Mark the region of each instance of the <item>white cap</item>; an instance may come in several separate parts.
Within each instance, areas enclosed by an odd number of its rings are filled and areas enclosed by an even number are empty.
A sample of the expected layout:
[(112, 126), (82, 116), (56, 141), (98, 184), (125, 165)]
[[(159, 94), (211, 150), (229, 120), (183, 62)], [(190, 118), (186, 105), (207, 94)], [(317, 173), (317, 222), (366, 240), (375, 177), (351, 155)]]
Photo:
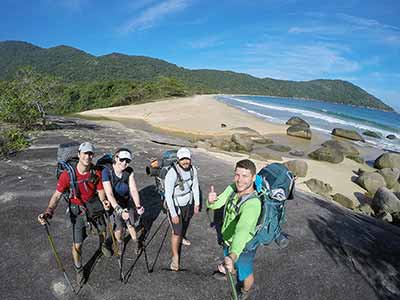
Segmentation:
[(177, 156), (178, 160), (185, 158), (191, 159), (191, 154), (189, 150), (190, 149), (184, 148), (180, 148), (177, 152)]
[(118, 157), (121, 159), (127, 159), (132, 160), (132, 156), (130, 152), (125, 150), (121, 150), (123, 151), (118, 152)]
[(90, 152), (94, 153), (94, 146), (89, 142), (86, 142), (82, 143), (79, 147), (79, 152), (84, 152), (82, 153)]

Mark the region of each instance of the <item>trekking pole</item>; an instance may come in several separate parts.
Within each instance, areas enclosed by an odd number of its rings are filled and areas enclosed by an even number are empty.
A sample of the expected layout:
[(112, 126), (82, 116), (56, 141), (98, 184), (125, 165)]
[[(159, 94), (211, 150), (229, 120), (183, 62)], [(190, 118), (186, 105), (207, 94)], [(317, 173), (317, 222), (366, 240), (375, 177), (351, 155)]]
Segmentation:
[[(157, 253), (156, 257), (150, 269), (148, 269), (148, 273), (152, 273), (154, 269), (154, 267), (157, 261), (162, 248), (166, 239), (168, 232), (170, 228), (170, 225), (169, 225), (166, 230), (160, 246)], [(147, 258), (146, 252), (145, 254), (145, 258)]]
[[(145, 258), (146, 266), (148, 273), (151, 273), (149, 266), (146, 249), (155, 237), (156, 235), (160, 230), (163, 224), (164, 224), (168, 217), (166, 216), (161, 222), (150, 238), (147, 243), (144, 243), (144, 242), (147, 238), (145, 237), (143, 241), (143, 245), (140, 252), (128, 270), (125, 274), (124, 283), (127, 283), (130, 277), (137, 262), (140, 258), (143, 253), (145, 253)], [(147, 235), (149, 232), (146, 233), (146, 234)]]
[(231, 272), (226, 269), (228, 268), (225, 268), (228, 280), (229, 288), (231, 292), (232, 300), (238, 300), (237, 292), (236, 289), (233, 277)]
[(120, 273), (120, 281), (123, 282), (124, 282), (125, 278), (124, 277), (122, 266), (123, 268), (123, 254), (125, 249), (125, 245), (124, 245), (121, 253), (120, 254), (118, 261), (119, 265)]
[(118, 247), (114, 234), (110, 218), (106, 218), (108, 219), (108, 227), (111, 238), (112, 238), (113, 250), (115, 254), (119, 254), (119, 250)]
[(122, 265), (123, 253), (124, 249), (122, 249), (122, 253), (119, 253), (119, 247), (118, 247), (116, 239), (114, 235), (112, 225), (110, 219), (108, 219), (108, 228), (112, 239), (113, 247), (113, 253), (120, 257), (118, 257), (119, 272), (120, 276), (120, 280), (123, 281), (124, 279), (124, 277), (122, 269)]
[(64, 277), (67, 282), (69, 286), (75, 294), (77, 294), (76, 290), (75, 290), (70, 281), (66, 273), (65, 269), (57, 252), (55, 246), (53, 239), (51, 235), (48, 227), (48, 223), (47, 222), (44, 226), (47, 233), (48, 239), (50, 243), (52, 250), (58, 265), (60, 269), (63, 273)]

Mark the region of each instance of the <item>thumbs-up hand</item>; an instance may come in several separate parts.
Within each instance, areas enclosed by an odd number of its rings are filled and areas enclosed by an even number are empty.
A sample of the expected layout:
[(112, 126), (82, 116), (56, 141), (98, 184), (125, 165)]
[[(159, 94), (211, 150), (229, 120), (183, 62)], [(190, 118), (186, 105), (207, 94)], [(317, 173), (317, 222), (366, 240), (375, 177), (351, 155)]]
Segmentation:
[(208, 202), (212, 204), (213, 203), (216, 201), (217, 197), (217, 195), (215, 191), (214, 192), (214, 187), (212, 184), (210, 187), (210, 191), (208, 195)]

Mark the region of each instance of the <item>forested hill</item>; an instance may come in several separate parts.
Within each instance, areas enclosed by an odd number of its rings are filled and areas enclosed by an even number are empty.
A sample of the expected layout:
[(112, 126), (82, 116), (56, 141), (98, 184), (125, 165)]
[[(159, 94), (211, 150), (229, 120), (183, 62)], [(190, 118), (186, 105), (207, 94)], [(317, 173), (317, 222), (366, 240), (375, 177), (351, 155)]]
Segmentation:
[(206, 70), (189, 70), (159, 59), (142, 56), (132, 56), (116, 53), (97, 57), (68, 46), (59, 46), (47, 49), (41, 48), (25, 42), (13, 41), (0, 42), (0, 80), (6, 80), (11, 79), (20, 67), (31, 66), (38, 72), (57, 76), (70, 83), (85, 82), (97, 82), (121, 80), (132, 80), (140, 82), (149, 81), (161, 76), (176, 78), (196, 93), (214, 93), (251, 94), (312, 99), (370, 107), (389, 111), (394, 110), (377, 98), (358, 87), (348, 82), (340, 80), (316, 80), (300, 82), (279, 80), (268, 78), (258, 78), (245, 74), (228, 71)]

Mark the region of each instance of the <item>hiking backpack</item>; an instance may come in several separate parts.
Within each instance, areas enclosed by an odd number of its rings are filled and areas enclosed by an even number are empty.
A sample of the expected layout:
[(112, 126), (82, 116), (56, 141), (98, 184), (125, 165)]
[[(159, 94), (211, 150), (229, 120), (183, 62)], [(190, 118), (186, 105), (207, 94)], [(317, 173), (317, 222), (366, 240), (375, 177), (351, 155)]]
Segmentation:
[[(162, 200), (165, 200), (165, 178), (169, 170), (172, 168), (174, 169), (177, 175), (177, 179), (175, 183), (175, 187), (179, 185), (184, 183), (184, 181), (181, 176), (181, 175), (177, 169), (177, 165), (178, 161), (177, 156), (177, 150), (167, 150), (163, 152), (161, 159), (155, 160), (151, 162), (150, 166), (146, 167), (146, 171), (147, 175), (154, 177), (155, 181), (155, 188), (157, 192), (160, 196)], [(190, 172), (191, 176), (191, 180), (193, 181), (194, 172), (191, 166)]]
[[(67, 171), (69, 177), (70, 183), (70, 188), (68, 191), (64, 192), (62, 196), (68, 204), (68, 211), (71, 197), (75, 197), (80, 199), (80, 193), (79, 191), (76, 173), (76, 167), (79, 161), (78, 153), (80, 144), (76, 142), (69, 142), (71, 143), (59, 144), (57, 152), (57, 164), (56, 175), (57, 181), (63, 172)], [(93, 219), (98, 217), (104, 214), (103, 206), (97, 196), (97, 195), (91, 199), (89, 199), (85, 204), (81, 203), (84, 208), (88, 217)], [(94, 167), (90, 169), (90, 176), (89, 180), (94, 182), (99, 179), (96, 174), (96, 170)]]
[[(66, 143), (58, 145), (57, 154), (57, 166), (55, 174), (57, 180), (58, 180), (63, 171), (67, 171), (69, 175), (70, 179), (76, 177), (75, 171), (79, 160), (78, 156), (79, 146), (80, 144), (76, 142), (69, 142), (71, 143)], [(69, 202), (70, 197), (73, 193), (73, 189), (75, 189), (75, 185), (71, 184), (71, 187), (69, 191), (64, 192), (62, 196), (65, 201)], [(76, 180), (72, 180), (71, 183), (74, 181)]]
[[(285, 214), (285, 208), (286, 200), (293, 199), (293, 196), (295, 184), (295, 177), (292, 172), (288, 170), (286, 166), (280, 163), (273, 163), (266, 166), (258, 172), (255, 183), (256, 187), (256, 192), (262, 203), (261, 213), (258, 219), (256, 230), (253, 238), (245, 245), (245, 250), (250, 251), (255, 249), (260, 245), (268, 245), (274, 241), (282, 248), (287, 246), (288, 240), (285, 235), (282, 234), (281, 227), (286, 221)], [(255, 197), (248, 197), (237, 204), (238, 210), (248, 200)]]

